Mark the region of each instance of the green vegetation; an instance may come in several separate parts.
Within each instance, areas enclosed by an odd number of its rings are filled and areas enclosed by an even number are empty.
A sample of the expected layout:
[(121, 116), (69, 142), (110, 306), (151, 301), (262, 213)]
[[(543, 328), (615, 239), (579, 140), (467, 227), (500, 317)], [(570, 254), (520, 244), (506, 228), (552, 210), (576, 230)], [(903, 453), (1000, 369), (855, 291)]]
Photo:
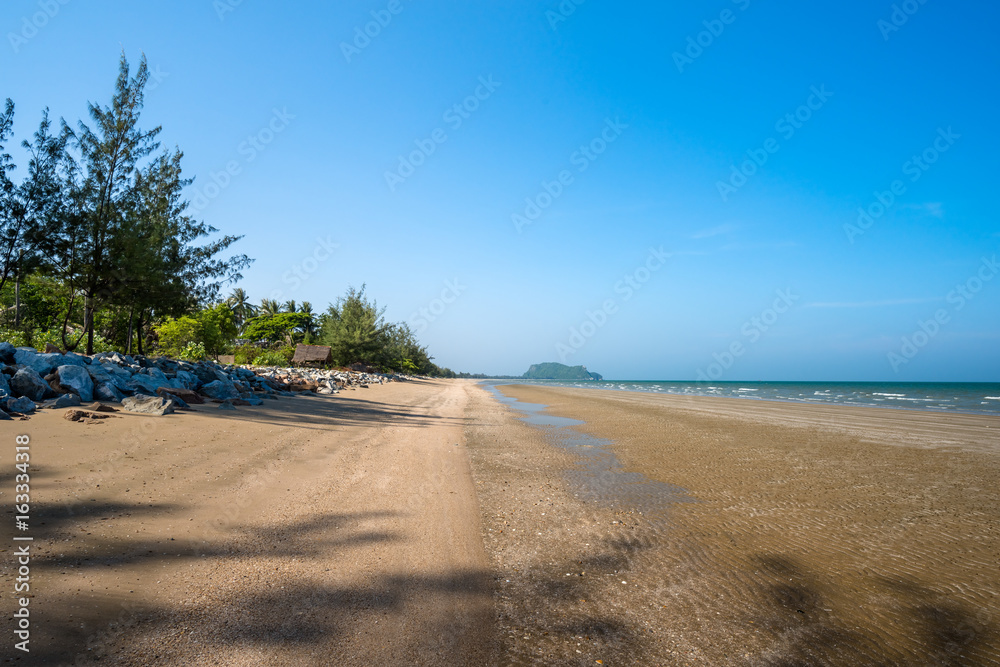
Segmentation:
[(522, 376), (525, 379), (573, 380), (601, 380), (602, 376), (599, 374), (588, 372), (585, 366), (575, 366), (571, 367), (560, 363), (550, 362), (530, 366), (529, 370)]
[[(297, 343), (330, 345), (335, 366), (358, 364), (389, 371), (455, 376), (450, 370), (438, 368), (406, 324), (385, 322), (384, 309), (352, 287), (318, 316), (308, 302), (263, 300), (256, 307), (245, 290), (236, 287), (227, 299), (219, 299), (222, 286), (235, 283), (252, 260), (244, 255), (222, 256), (241, 236), (216, 236), (217, 229), (193, 218), (183, 193), (192, 180), (183, 176), (181, 150), (161, 150), (157, 138), (162, 128), (142, 129), (139, 124), (149, 72), (144, 57), (133, 74), (123, 53), (110, 105), (89, 104), (89, 122), (53, 124), (45, 110), (31, 141), (21, 142), (29, 156), (21, 183), (10, 178), (17, 166), (5, 149), (13, 136), (15, 104), (9, 99), (0, 112), (0, 339), (15, 345), (45, 348), (46, 343), (91, 354), (99, 351), (146, 352), (194, 360), (232, 353), (241, 364), (289, 365)], [(196, 243), (207, 236), (214, 239), (200, 246)]]
[[(142, 130), (139, 123), (149, 71), (144, 58), (133, 75), (123, 54), (110, 106), (89, 104), (90, 124), (79, 122), (73, 128), (64, 119), (56, 130), (46, 110), (31, 141), (21, 143), (29, 155), (24, 178), (19, 184), (10, 179), (17, 165), (4, 149), (13, 134), (15, 104), (8, 99), (0, 116), (0, 281), (1, 327), (23, 334), (21, 341), (38, 347), (40, 341), (93, 353), (106, 344), (130, 353), (154, 342), (155, 328), (212, 304), (223, 284), (236, 281), (252, 260), (242, 254), (223, 259), (219, 256), (241, 237), (223, 236), (199, 246), (197, 240), (216, 234), (216, 229), (190, 216), (182, 192), (192, 181), (182, 176), (181, 150), (161, 151), (157, 138), (161, 128)], [(199, 318), (203, 328), (196, 336), (209, 352), (221, 349), (226, 333), (225, 322), (216, 322), (216, 329)], [(185, 322), (170, 333), (190, 337), (191, 325)], [(192, 340), (170, 350), (178, 353)], [(58, 331), (55, 341), (45, 332)]]

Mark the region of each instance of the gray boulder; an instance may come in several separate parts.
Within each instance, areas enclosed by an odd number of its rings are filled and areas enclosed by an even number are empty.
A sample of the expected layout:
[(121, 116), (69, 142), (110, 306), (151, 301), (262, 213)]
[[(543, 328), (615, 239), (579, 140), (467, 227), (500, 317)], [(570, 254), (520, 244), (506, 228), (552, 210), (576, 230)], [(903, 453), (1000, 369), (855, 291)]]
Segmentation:
[(46, 408), (51, 409), (58, 409), (77, 406), (81, 405), (81, 399), (77, 394), (71, 393), (69, 394), (65, 394), (45, 405)]
[(197, 389), (201, 383), (196, 374), (185, 370), (179, 370), (176, 374), (176, 380), (184, 386), (178, 388), (183, 388), (193, 390)]
[(130, 412), (160, 416), (172, 413), (175, 409), (175, 403), (171, 400), (167, 400), (157, 396), (134, 396), (130, 397), (125, 397), (122, 401), (123, 408)]
[(175, 387), (174, 383), (160, 370), (156, 368), (150, 368), (141, 373), (136, 373), (126, 384), (126, 388), (134, 391), (141, 390), (151, 394), (155, 394), (156, 390), (162, 387)]
[(111, 377), (110, 383), (114, 384), (117, 388), (124, 391), (128, 388), (128, 382), (133, 378), (133, 373), (129, 370), (107, 362), (100, 364), (100, 370)]
[(13, 412), (27, 414), (35, 411), (36, 407), (35, 402), (25, 396), (20, 398), (7, 398), (5, 407), (7, 412)]
[(195, 365), (190, 371), (196, 376), (201, 384), (207, 384), (219, 379), (215, 373), (214, 367), (204, 362), (202, 362)]
[(13, 395), (26, 397), (34, 401), (40, 401), (50, 391), (50, 387), (43, 379), (36, 370), (30, 367), (26, 367), (19, 370), (9, 382)]
[(234, 385), (230, 382), (223, 382), (220, 380), (216, 380), (203, 386), (199, 391), (209, 397), (215, 399), (231, 399), (239, 397), (239, 393)]
[(83, 402), (91, 402), (94, 398), (94, 383), (87, 369), (82, 366), (72, 365), (64, 365), (57, 368), (58, 380), (58, 384), (62, 387), (77, 395)]
[(67, 352), (63, 354), (66, 360), (66, 365), (84, 366), (88, 366), (92, 363), (90, 358), (73, 352)]
[(11, 420), (12, 418), (0, 405), (0, 420)]
[(125, 396), (113, 383), (101, 383), (96, 385), (94, 392), (95, 399), (99, 401), (114, 402), (121, 402)]
[(98, 384), (112, 382), (113, 375), (100, 363), (95, 363), (86, 368), (86, 369), (95, 385)]
[(232, 402), (225, 401), (218, 405), (218, 409), (227, 410), (235, 410), (237, 409)]
[(29, 367), (36, 371), (40, 376), (45, 376), (53, 372), (58, 366), (67, 364), (64, 355), (55, 353), (41, 354), (32, 348), (17, 348), (15, 355), (15, 361), (17, 364)]
[(252, 397), (244, 397), (242, 400), (252, 406), (258, 406), (263, 404), (263, 400), (259, 398), (250, 396)]
[(8, 397), (11, 393), (11, 389), (6, 374), (0, 372), (0, 398)]
[(16, 348), (11, 343), (5, 342), (0, 342), (0, 363), (7, 364), (14, 364), (15, 362)]

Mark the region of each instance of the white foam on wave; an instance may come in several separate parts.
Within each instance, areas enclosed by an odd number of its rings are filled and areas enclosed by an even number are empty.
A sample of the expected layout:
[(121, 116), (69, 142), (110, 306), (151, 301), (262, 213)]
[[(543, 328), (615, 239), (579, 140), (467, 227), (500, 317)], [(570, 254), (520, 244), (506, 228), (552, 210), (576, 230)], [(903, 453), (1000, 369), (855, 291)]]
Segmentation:
[(984, 399), (991, 400), (1000, 400), (1000, 396), (985, 396)]
[(758, 391), (758, 389), (746, 388), (739, 388), (738, 391), (741, 392), (749, 392)]
[(901, 394), (883, 393), (876, 392), (872, 394), (876, 396), (896, 397), (900, 397), (905, 396), (905, 394)]

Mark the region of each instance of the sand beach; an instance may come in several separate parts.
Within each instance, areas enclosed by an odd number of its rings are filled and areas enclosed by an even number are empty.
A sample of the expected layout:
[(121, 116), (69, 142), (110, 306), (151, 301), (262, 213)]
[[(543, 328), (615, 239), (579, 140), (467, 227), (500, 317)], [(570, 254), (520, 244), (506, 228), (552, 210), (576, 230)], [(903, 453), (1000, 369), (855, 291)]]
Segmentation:
[[(99, 423), (69, 422), (55, 409), (4, 426), (12, 448), (15, 433), (30, 434), (33, 503), (31, 569), (32, 653), (22, 657), (5, 644), (2, 655), (22, 664), (229, 665), (425, 664), (432, 665), (578, 664), (587, 665), (1000, 664), (1000, 497), (1000, 418), (527, 386), (500, 386), (500, 395), (549, 407), (534, 412), (583, 421), (572, 427), (537, 427), (525, 422), (523, 413), (475, 382), (417, 380), (348, 391), (336, 397), (294, 397), (224, 413), (207, 404), (162, 417), (117, 413)], [(5, 614), (11, 614), (16, 567), (8, 524), (0, 554)], [(9, 507), (15, 481), (9, 464), (0, 491)]]

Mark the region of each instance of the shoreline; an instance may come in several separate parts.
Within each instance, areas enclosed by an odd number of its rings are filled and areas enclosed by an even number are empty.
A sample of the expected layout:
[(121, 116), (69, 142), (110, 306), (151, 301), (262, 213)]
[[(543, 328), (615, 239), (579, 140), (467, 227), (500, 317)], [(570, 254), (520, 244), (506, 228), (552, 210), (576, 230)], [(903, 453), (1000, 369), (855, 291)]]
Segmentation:
[[(920, 663), (996, 664), (1000, 659), (1000, 577), (993, 566), (1000, 557), (1000, 537), (993, 528), (1000, 520), (1000, 460), (995, 417), (937, 414), (907, 425), (918, 412), (817, 405), (804, 412), (787, 404), (628, 392), (508, 385), (501, 392), (519, 400), (547, 406), (542, 412), (581, 421), (567, 429), (605, 440), (621, 467), (621, 488), (627, 488), (630, 474), (682, 488), (695, 502), (669, 504), (659, 513), (633, 513), (580, 500), (580, 452), (561, 451), (567, 459), (560, 501), (568, 523), (589, 539), (564, 532), (550, 552), (571, 553), (589, 543), (608, 551), (598, 561), (618, 565), (609, 573), (639, 587), (624, 595), (605, 584), (586, 597), (604, 596), (617, 627), (648, 630), (630, 660), (643, 664), (702, 662), (739, 665)], [(535, 468), (546, 470), (546, 458), (519, 448)], [(611, 538), (599, 533), (619, 528), (615, 518), (625, 520), (627, 535)], [(560, 450), (559, 436), (550, 430), (545, 451)], [(624, 659), (628, 650), (618, 643), (604, 648)], [(580, 525), (579, 517), (604, 517), (596, 524)]]
[[(590, 383), (586, 381), (546, 380), (478, 379), (481, 384), (499, 386), (508, 384), (554, 388), (580, 389), (590, 391), (603, 391), (687, 397), (722, 398), (740, 399), (809, 405), (823, 405), (938, 413), (947, 414), (991, 415), (1000, 416), (1000, 400), (993, 396), (983, 396), (988, 399), (997, 400), (997, 411), (968, 409), (909, 406), (903, 404), (840, 402), (800, 398), (778, 397), (760, 397), (749, 393), (730, 395), (707, 393), (664, 391), (629, 388), (621, 385), (700, 385), (715, 386), (711, 383), (672, 381), (603, 381)], [(828, 387), (839, 384), (852, 386), (877, 385), (900, 387), (911, 385), (917, 387), (938, 386), (967, 386), (982, 385), (989, 388), (983, 391), (1000, 393), (1000, 383), (988, 382), (959, 383), (945, 382), (924, 383), (920, 382), (881, 383), (877, 382), (813, 382), (727, 381), (714, 384), (743, 385), (811, 385)], [(610, 384), (620, 385), (616, 387), (603, 386)], [(980, 404), (993, 405), (980, 400)]]

